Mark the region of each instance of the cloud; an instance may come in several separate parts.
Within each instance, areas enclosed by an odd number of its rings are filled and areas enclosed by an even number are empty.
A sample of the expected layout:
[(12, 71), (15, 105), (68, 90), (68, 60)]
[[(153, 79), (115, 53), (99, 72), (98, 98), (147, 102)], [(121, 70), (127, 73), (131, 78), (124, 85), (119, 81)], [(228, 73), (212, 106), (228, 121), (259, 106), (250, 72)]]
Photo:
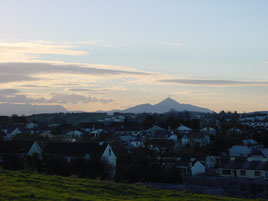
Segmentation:
[(26, 95), (19, 91), (15, 89), (3, 89), (1, 90), (0, 91), (0, 101), (1, 103), (5, 103), (34, 104), (52, 104), (50, 103), (57, 104), (72, 104), (85, 103), (97, 102), (105, 104), (112, 102), (113, 102), (113, 99), (99, 98), (85, 95), (71, 94), (55, 93), (51, 93), (46, 97), (42, 97), (40, 96), (34, 97), (27, 95)]
[(61, 55), (76, 56), (87, 55), (88, 53), (84, 51), (78, 50), (76, 49), (78, 44), (70, 44), (58, 43), (47, 41), (35, 41), (31, 42), (20, 42), (16, 43), (0, 42), (0, 61), (2, 62), (17, 61), (23, 61), (32, 60), (38, 58), (39, 55)]
[(68, 89), (68, 91), (75, 92), (83, 92), (81, 93), (86, 92), (90, 92), (96, 94), (107, 94), (108, 90), (106, 89), (93, 89), (79, 88), (70, 88), (72, 89)]
[(88, 96), (73, 94), (63, 94), (53, 93), (52, 95), (51, 93), (51, 98), (46, 100), (50, 101), (48, 102), (63, 104), (71, 103), (73, 104), (82, 103), (99, 102), (105, 104), (114, 101), (111, 99), (107, 99), (99, 98)]
[(1, 89), (0, 91), (0, 95), (13, 95), (14, 94), (19, 93), (19, 91), (15, 89)]
[(124, 91), (128, 90), (124, 87), (120, 86), (114, 86), (116, 87), (102, 88), (91, 89), (89, 88), (71, 88), (67, 89), (68, 91), (75, 92), (90, 92), (96, 94), (106, 94), (111, 91)]
[(244, 81), (226, 80), (210, 80), (192, 79), (166, 79), (162, 80), (158, 80), (163, 83), (177, 84), (184, 85), (203, 86), (225, 87), (240, 86), (240, 87), (247, 86), (268, 86), (268, 81)]
[(104, 66), (107, 68), (101, 68), (97, 65), (90, 65), (93, 67), (89, 67), (85, 65), (67, 64), (62, 64), (38, 63), (12, 63), (0, 63), (0, 83), (27, 81), (37, 80), (41, 79), (39, 75), (50, 74), (67, 74), (72, 75), (76, 74), (89, 76), (87, 75), (110, 76), (143, 76), (148, 75), (151, 73), (136, 71), (129, 69), (123, 70), (115, 69), (111, 66)]
[(69, 45), (85, 45), (92, 46), (99, 45), (103, 44), (102, 41), (98, 40), (94, 40), (90, 41), (83, 41), (69, 42), (65, 42), (62, 44)]

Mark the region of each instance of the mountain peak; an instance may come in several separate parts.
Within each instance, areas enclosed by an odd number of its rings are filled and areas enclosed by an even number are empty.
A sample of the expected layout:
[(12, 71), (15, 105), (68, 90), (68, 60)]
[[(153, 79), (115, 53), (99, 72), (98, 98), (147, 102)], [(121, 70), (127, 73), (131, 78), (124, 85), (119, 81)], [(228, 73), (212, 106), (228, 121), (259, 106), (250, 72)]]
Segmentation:
[(145, 112), (150, 113), (165, 113), (171, 111), (169, 110), (174, 110), (180, 112), (184, 111), (199, 112), (204, 112), (206, 113), (211, 112), (209, 109), (203, 108), (196, 106), (188, 104), (181, 104), (179, 103), (175, 100), (169, 97), (154, 105), (148, 104), (141, 104), (124, 110), (120, 110), (120, 112), (127, 113), (141, 113)]
[(165, 104), (180, 104), (178, 102), (173, 99), (169, 97), (163, 100), (159, 103), (157, 103), (162, 105), (163, 104), (167, 105)]

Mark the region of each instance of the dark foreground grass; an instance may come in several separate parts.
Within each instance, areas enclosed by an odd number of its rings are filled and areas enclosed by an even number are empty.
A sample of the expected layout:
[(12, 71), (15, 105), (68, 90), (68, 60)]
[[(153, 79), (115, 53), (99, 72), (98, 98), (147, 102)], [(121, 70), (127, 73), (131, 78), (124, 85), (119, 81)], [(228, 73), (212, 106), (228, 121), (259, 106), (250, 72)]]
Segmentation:
[(220, 201), (227, 200), (231, 200), (238, 201), (243, 199), (234, 199), (225, 197), (196, 194), (178, 191), (164, 190), (150, 189), (143, 186), (119, 184), (111, 182), (86, 179), (82, 179), (56, 176), (51, 176), (22, 172), (9, 171), (0, 169), (0, 200), (18, 200), (22, 201), (27, 200), (36, 200), (44, 201), (42, 200), (52, 201), (56, 200), (63, 201), (76, 201), (80, 200), (95, 201), (103, 201), (107, 200), (112, 201), (130, 200), (141, 201), (174, 201), (172, 200), (184, 201), (195, 200), (193, 201), (203, 200), (201, 201), (209, 200), (213, 201), (216, 200)]

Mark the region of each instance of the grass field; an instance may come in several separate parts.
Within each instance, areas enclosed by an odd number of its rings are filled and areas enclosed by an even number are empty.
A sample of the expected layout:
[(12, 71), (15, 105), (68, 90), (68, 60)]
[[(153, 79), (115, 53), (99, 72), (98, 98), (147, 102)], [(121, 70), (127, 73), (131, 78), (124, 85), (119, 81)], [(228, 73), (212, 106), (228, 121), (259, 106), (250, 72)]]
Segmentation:
[(113, 200), (116, 201), (126, 200), (145, 201), (171, 201), (176, 200), (180, 201), (193, 200), (193, 201), (204, 200), (218, 201), (225, 200), (243, 200), (241, 199), (234, 199), (225, 197), (204, 195), (177, 191), (151, 189), (136, 185), (128, 185), (96, 180), (72, 178), (68, 177), (51, 176), (22, 172), (9, 171), (0, 169), (0, 200), (46, 200), (51, 201), (55, 200), (64, 201), (76, 201), (80, 200), (97, 201)]

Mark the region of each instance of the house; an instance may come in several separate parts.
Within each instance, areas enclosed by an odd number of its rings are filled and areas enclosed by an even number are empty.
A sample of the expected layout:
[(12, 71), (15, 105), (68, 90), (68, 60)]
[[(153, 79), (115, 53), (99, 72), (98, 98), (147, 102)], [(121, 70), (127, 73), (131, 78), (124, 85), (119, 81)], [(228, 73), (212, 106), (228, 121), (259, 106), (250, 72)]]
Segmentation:
[(230, 160), (223, 164), (224, 165), (220, 168), (219, 169), (220, 176), (229, 177), (233, 177), (248, 178), (252, 179), (257, 178), (261, 178), (268, 179), (268, 163), (265, 158), (264, 160), (260, 161), (242, 160)]
[(150, 147), (154, 150), (156, 150), (164, 154), (165, 153), (173, 153), (173, 149), (175, 144), (173, 140), (171, 139), (151, 139), (150, 141), (149, 139), (149, 143)]
[(39, 126), (35, 123), (31, 122), (32, 123), (28, 123), (26, 126), (27, 129), (33, 129), (38, 127)]
[(250, 150), (248, 146), (240, 145), (235, 145), (233, 146), (229, 149), (229, 153), (231, 156), (242, 157), (247, 157), (251, 152), (251, 148)]
[(130, 145), (134, 147), (132, 148), (135, 148), (144, 147), (144, 143), (141, 141), (135, 140), (137, 141), (134, 141), (130, 142)]
[(14, 140), (10, 141), (0, 141), (0, 160), (3, 160), (3, 157), (6, 155), (16, 155), (21, 158), (25, 158), (23, 157), (34, 155), (32, 154), (36, 153), (41, 156), (42, 152), (42, 150), (36, 141), (17, 141)]
[(190, 144), (190, 140), (185, 134), (181, 139), (181, 143), (183, 147), (187, 145), (188, 144)]
[(130, 135), (137, 136), (142, 134), (142, 131), (139, 125), (135, 126), (135, 125), (133, 126), (122, 126), (116, 129), (116, 136), (125, 135)]
[(242, 130), (238, 128), (232, 128), (227, 130), (227, 134), (231, 135), (236, 134), (243, 134), (243, 130)]
[(44, 155), (50, 155), (64, 157), (70, 163), (71, 159), (84, 158), (88, 160), (105, 160), (113, 168), (111, 176), (115, 175), (116, 166), (116, 162), (117, 158), (112, 148), (109, 144), (99, 143), (73, 143), (53, 142), (49, 142), (44, 149), (43, 154)]
[(69, 132), (65, 135), (73, 137), (78, 137), (78, 138), (82, 137), (83, 133), (83, 132), (76, 130), (74, 130)]
[(5, 139), (6, 140), (12, 140), (16, 135), (21, 134), (22, 134), (22, 132), (19, 128), (15, 128), (13, 129), (9, 129), (6, 134)]
[(155, 125), (152, 126), (152, 127), (146, 130), (146, 133), (149, 134), (155, 134), (157, 132), (166, 132), (166, 129), (160, 127)]
[(205, 157), (205, 162), (204, 160), (207, 169), (211, 169), (215, 168), (217, 164), (218, 158), (217, 156), (211, 156), (207, 155), (206, 159)]
[(123, 143), (121, 144), (127, 144), (125, 145), (132, 143), (130, 142), (135, 141), (138, 139), (136, 137), (129, 135), (125, 135), (127, 136), (119, 136), (119, 140)]
[(185, 135), (181, 138), (181, 142), (182, 146), (186, 146), (188, 143), (191, 147), (192, 146), (200, 145), (198, 146), (202, 147), (206, 146), (210, 144), (210, 138), (209, 136), (202, 133), (191, 133), (187, 135)]
[(204, 165), (202, 162), (201, 162), (197, 160), (197, 161), (194, 162), (191, 168), (191, 172), (192, 176), (193, 176), (205, 173), (206, 169), (205, 163)]
[(210, 139), (209, 135), (206, 135), (202, 133), (192, 133), (187, 136), (191, 139), (190, 142), (191, 146), (199, 145), (199, 147), (203, 147), (210, 144)]
[(183, 125), (182, 125), (177, 128), (177, 129), (180, 135), (181, 134), (189, 134), (192, 130), (192, 129)]
[(253, 145), (257, 145), (258, 143), (253, 139), (244, 139), (246, 140), (242, 140), (243, 144), (247, 146)]
[(168, 139), (170, 139), (174, 141), (175, 142), (179, 141), (178, 140), (178, 139), (177, 135), (173, 134), (171, 135), (170, 135)]
[(216, 129), (215, 129), (211, 127), (204, 127), (206, 128), (202, 128), (201, 131), (201, 132), (205, 133), (209, 135), (216, 135)]
[(182, 158), (178, 158), (176, 163), (176, 167), (179, 169), (181, 176), (194, 176), (205, 173), (206, 171), (206, 167), (204, 163), (195, 158), (189, 157), (184, 157)]
[(98, 138), (99, 137), (101, 133), (103, 133), (104, 130), (102, 129), (94, 129), (89, 133), (90, 135), (91, 136), (95, 138)]
[(52, 139), (56, 137), (56, 136), (52, 134), (49, 132), (44, 132), (39, 135), (40, 136), (46, 138)]

